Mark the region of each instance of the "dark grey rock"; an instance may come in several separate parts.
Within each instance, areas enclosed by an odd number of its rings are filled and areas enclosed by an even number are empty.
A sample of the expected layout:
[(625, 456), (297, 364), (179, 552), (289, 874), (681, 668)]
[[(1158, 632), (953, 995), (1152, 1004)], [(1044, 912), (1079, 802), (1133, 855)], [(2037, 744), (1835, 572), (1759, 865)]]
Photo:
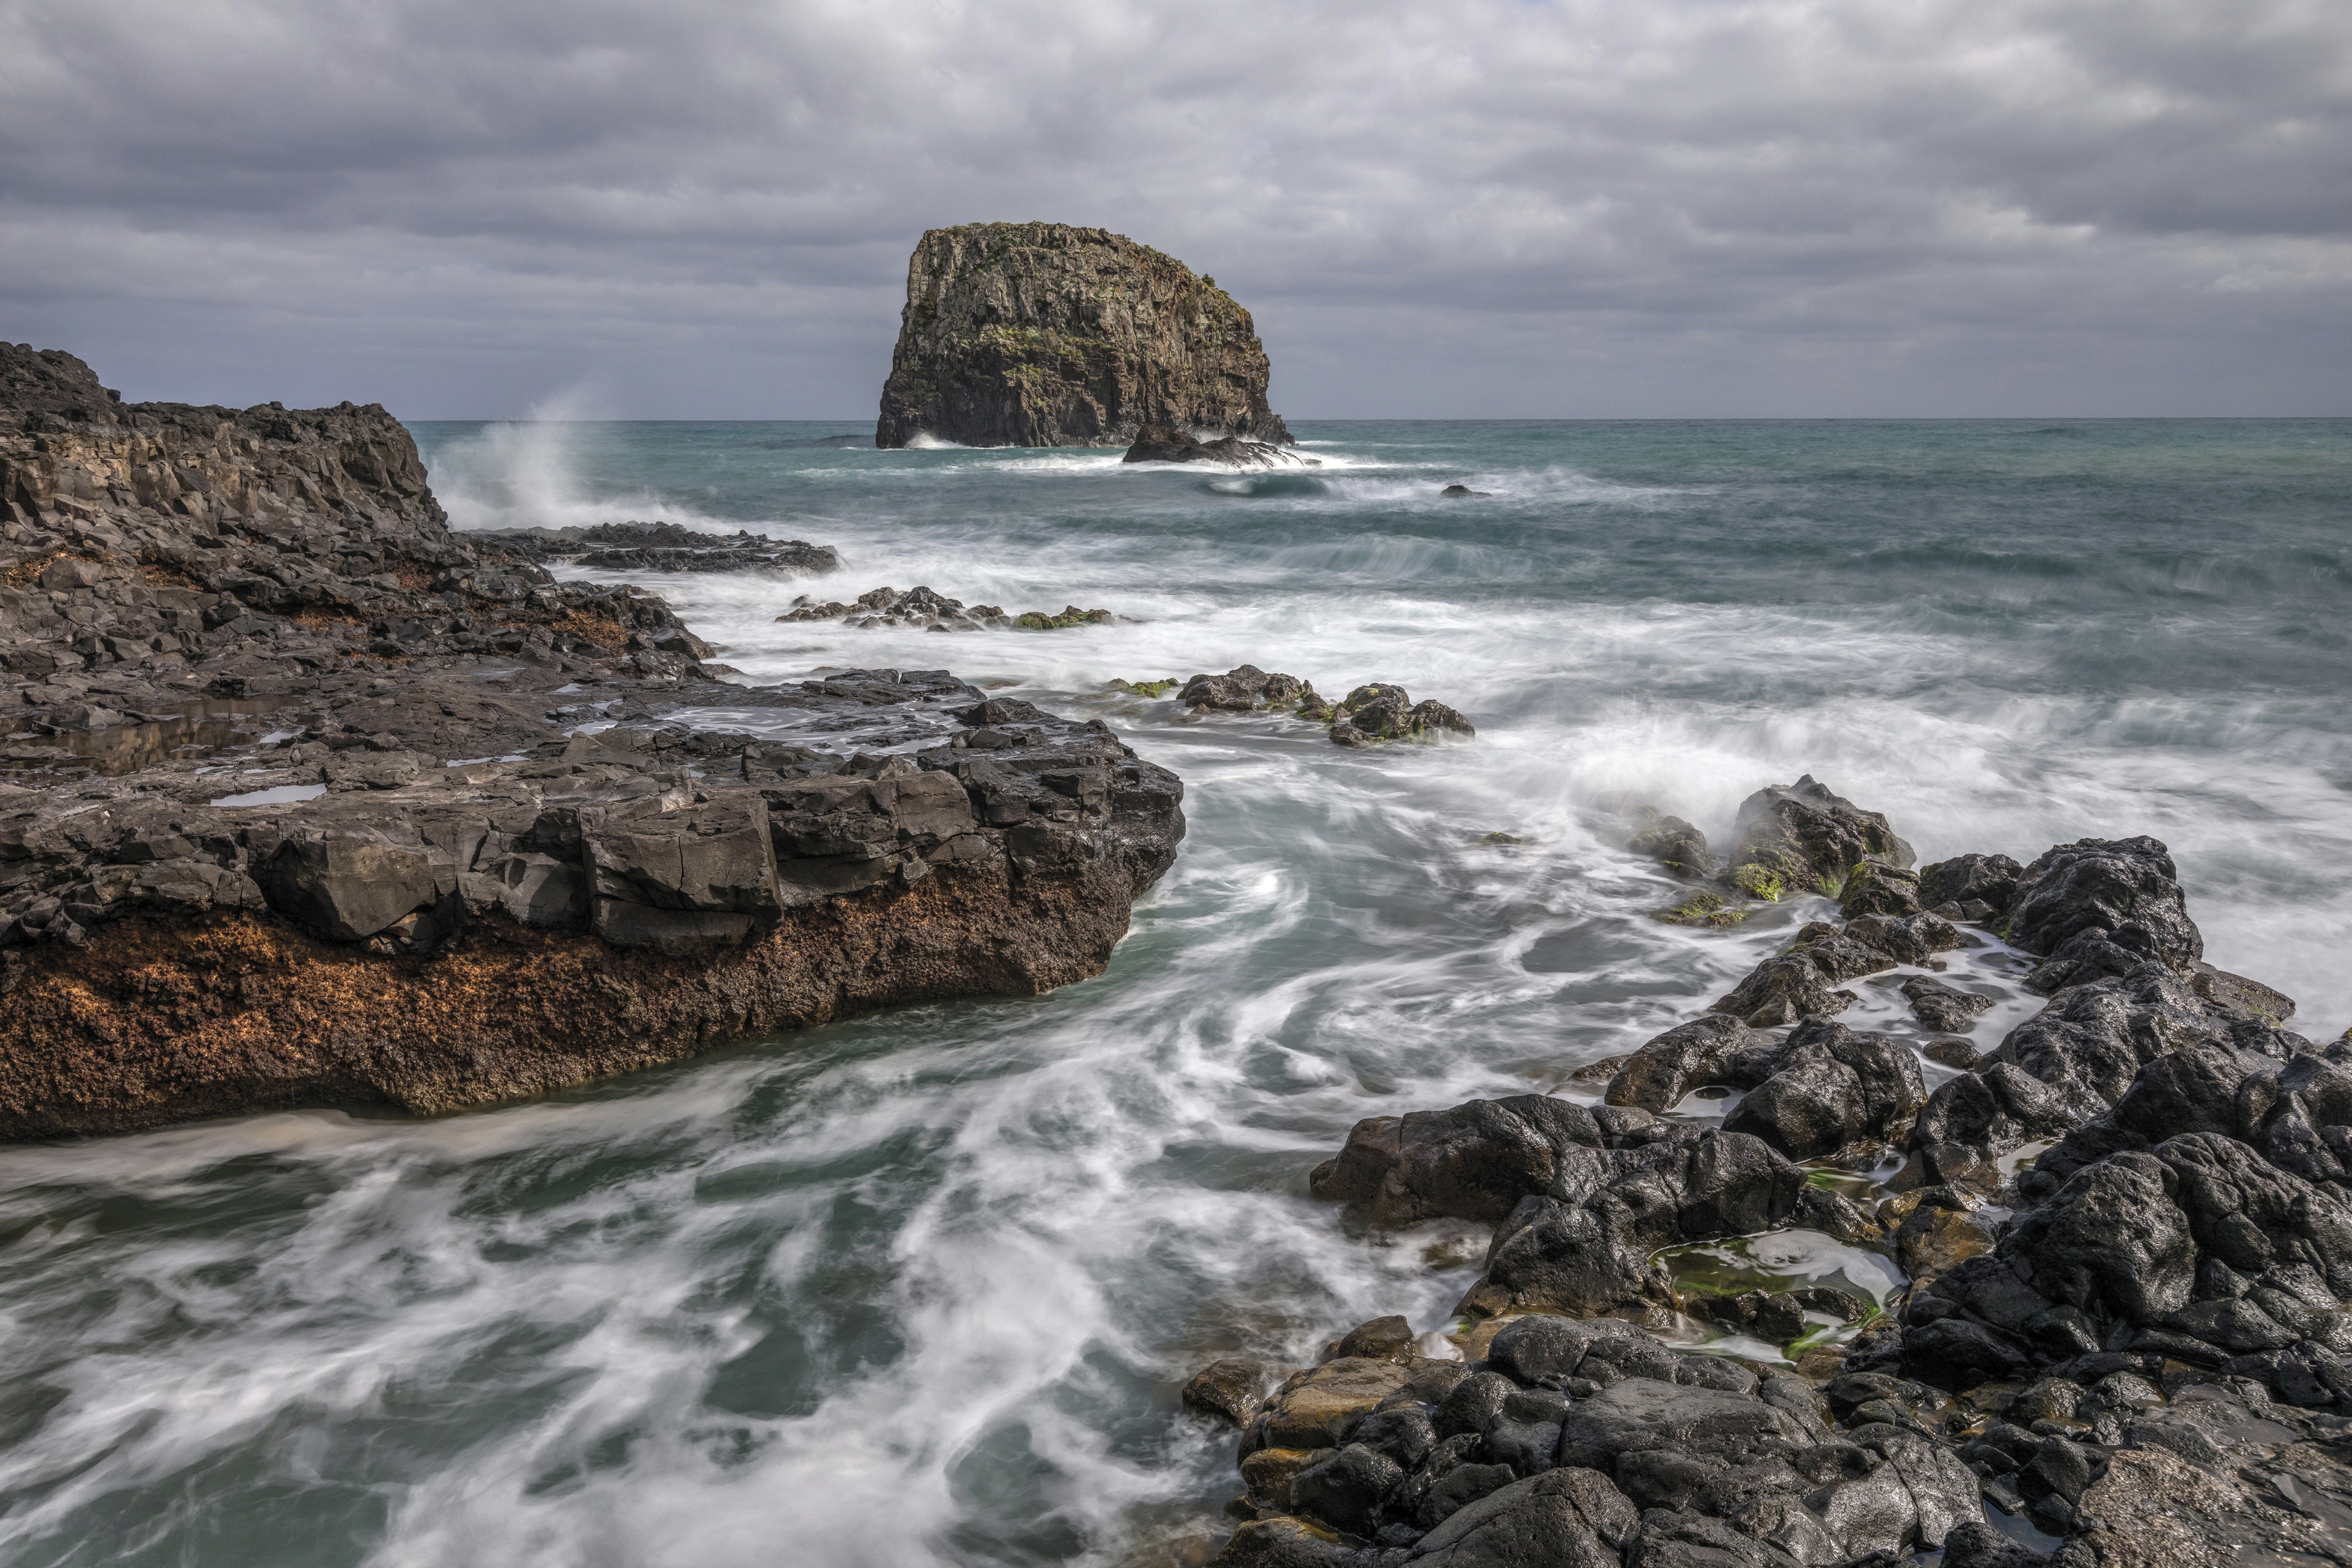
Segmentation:
[(2146, 836), (2118, 841), (2083, 840), (2052, 848), (2021, 873), (2016, 894), (2004, 918), (2010, 942), (2030, 953), (2054, 956), (2069, 942), (2095, 929), (2120, 947), (2184, 970), (2203, 956), (2202, 937), (2188, 915), (2173, 862), (2162, 842)]
[(1769, 1061), (1766, 1076), (1725, 1119), (1725, 1133), (1752, 1134), (1792, 1160), (1817, 1159), (1851, 1146), (1887, 1141), (1914, 1120), (1926, 1096), (1917, 1060), (1909, 1050), (1885, 1036), (1861, 1033), (1817, 1018), (1800, 1026)]
[(1930, 977), (1921, 976), (1906, 979), (1899, 989), (1911, 1003), (1915, 1014), (1925, 1027), (1942, 1032), (1963, 1033), (1972, 1028), (1979, 1018), (1994, 1005), (1996, 998), (1979, 993), (1961, 991)]

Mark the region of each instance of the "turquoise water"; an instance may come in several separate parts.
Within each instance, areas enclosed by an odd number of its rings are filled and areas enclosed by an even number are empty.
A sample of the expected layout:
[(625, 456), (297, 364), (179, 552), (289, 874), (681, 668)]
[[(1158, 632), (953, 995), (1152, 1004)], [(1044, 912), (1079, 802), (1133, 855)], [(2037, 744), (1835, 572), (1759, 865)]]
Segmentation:
[[(1302, 424), (1310, 468), (1250, 476), (1119, 465), (1115, 452), (872, 451), (856, 424), (419, 425), (436, 489), (460, 526), (662, 518), (834, 543), (846, 564), (834, 579), (645, 578), (760, 681), (847, 664), (939, 667), (1108, 722), (1187, 781), (1191, 837), (1104, 977), (1041, 998), (918, 1009), (729, 1051), (571, 1095), (425, 1124), (317, 1111), (0, 1155), (0, 1562), (206, 1564), (1180, 1563), (1221, 1540), (1232, 1443), (1176, 1416), (1173, 1389), (1198, 1364), (1235, 1347), (1298, 1357), (1375, 1312), (1436, 1325), (1475, 1271), (1457, 1237), (1349, 1238), (1304, 1180), (1358, 1116), (1541, 1086), (1691, 1014), (1814, 911), (1785, 906), (1733, 933), (1685, 932), (1648, 919), (1672, 890), (1615, 846), (1592, 802), (1631, 790), (1721, 835), (1746, 792), (1808, 771), (1880, 810), (1928, 857), (2146, 831), (2172, 844), (2214, 961), (2282, 986), (2315, 1035), (2352, 1024), (2351, 422), (1946, 423)], [(1100, 694), (1106, 678), (1189, 674), (1247, 661), (1339, 691), (1379, 678), (1463, 708), (1481, 731), (1468, 745), (1349, 753), (1284, 718), (1200, 720)], [(1019, 610), (1108, 607), (1122, 623), (1062, 633), (922, 634), (773, 621), (794, 592), (842, 599), (887, 582)]]

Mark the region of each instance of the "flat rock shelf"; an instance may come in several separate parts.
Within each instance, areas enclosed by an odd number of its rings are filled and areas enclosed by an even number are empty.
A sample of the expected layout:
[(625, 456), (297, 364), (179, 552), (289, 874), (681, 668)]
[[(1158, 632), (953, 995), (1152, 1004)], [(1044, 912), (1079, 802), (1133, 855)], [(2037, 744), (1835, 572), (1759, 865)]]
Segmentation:
[(9, 713), (0, 815), (0, 1139), (108, 1132), (257, 1107), (373, 1100), (430, 1113), (545, 1091), (685, 1056), (721, 1041), (916, 999), (1035, 992), (1097, 973), (1184, 832), (1179, 780), (1132, 755), (1104, 728), (987, 696), (944, 671), (850, 670), (782, 687), (724, 685), (703, 666), (712, 651), (652, 594), (554, 580), (539, 560), (623, 550), (608, 568), (826, 570), (830, 549), (662, 528), (478, 540), (450, 531), (406, 432), (379, 407), (299, 411), (122, 403), (71, 355), (0, 345), (0, 642)]

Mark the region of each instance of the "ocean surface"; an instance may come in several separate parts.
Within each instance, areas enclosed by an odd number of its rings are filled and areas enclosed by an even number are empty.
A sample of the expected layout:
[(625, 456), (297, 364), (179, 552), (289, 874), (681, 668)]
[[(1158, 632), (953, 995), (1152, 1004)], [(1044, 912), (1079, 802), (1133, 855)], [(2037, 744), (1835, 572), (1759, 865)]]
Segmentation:
[[(1438, 1328), (1475, 1271), (1478, 1236), (1350, 1237), (1305, 1184), (1358, 1117), (1545, 1087), (1696, 1012), (1823, 905), (1798, 900), (1725, 933), (1660, 925), (1673, 885), (1622, 849), (1598, 802), (1631, 793), (1726, 837), (1744, 795), (1807, 772), (1892, 819), (1925, 859), (2147, 832), (2171, 845), (2212, 961), (2285, 988), (2317, 1038), (2352, 1022), (2352, 422), (1302, 424), (1307, 467), (1255, 475), (1120, 464), (1116, 451), (873, 451), (866, 423), (418, 424), (436, 489), (459, 527), (658, 519), (833, 543), (845, 564), (827, 580), (640, 576), (757, 682), (847, 665), (940, 668), (1073, 715), (1097, 715), (1186, 781), (1190, 837), (1103, 977), (1038, 998), (918, 1008), (766, 1041), (538, 1102), (423, 1123), (342, 1110), (259, 1116), (69, 1145), (0, 1148), (0, 1563), (298, 1566), (1196, 1563), (1223, 1538), (1234, 1441), (1178, 1415), (1176, 1389), (1202, 1363), (1235, 1349), (1306, 1360), (1339, 1330), (1392, 1311)], [(1384, 680), (1461, 708), (1479, 727), (1471, 743), (1349, 751), (1284, 716), (1195, 718), (1103, 687), (1247, 663), (1309, 678), (1327, 695)], [(914, 633), (775, 622), (795, 593), (845, 599), (886, 583), (1021, 611), (1105, 607), (1120, 623), (1057, 632)], [(1978, 1030), (1987, 1046), (2023, 1014), (2009, 1007)]]

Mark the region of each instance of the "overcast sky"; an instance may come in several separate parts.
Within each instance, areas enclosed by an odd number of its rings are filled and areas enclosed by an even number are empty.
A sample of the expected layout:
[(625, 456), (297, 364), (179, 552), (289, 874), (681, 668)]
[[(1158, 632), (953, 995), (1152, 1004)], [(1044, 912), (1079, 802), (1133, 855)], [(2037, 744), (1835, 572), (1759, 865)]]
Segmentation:
[(0, 0), (0, 336), (76, 350), (130, 397), (232, 402), (382, 401), (406, 418), (513, 416), (543, 408), (623, 417), (871, 417), (889, 361), (909, 248), (925, 227), (986, 219), (1051, 219), (1113, 227), (1210, 272), (1255, 313), (1276, 367), (1274, 404), (1289, 417), (2352, 413), (2352, 5), (2344, 0), (1483, 0), (1128, 3), (1123, 0), (678, 0), (523, 5), (487, 0)]

